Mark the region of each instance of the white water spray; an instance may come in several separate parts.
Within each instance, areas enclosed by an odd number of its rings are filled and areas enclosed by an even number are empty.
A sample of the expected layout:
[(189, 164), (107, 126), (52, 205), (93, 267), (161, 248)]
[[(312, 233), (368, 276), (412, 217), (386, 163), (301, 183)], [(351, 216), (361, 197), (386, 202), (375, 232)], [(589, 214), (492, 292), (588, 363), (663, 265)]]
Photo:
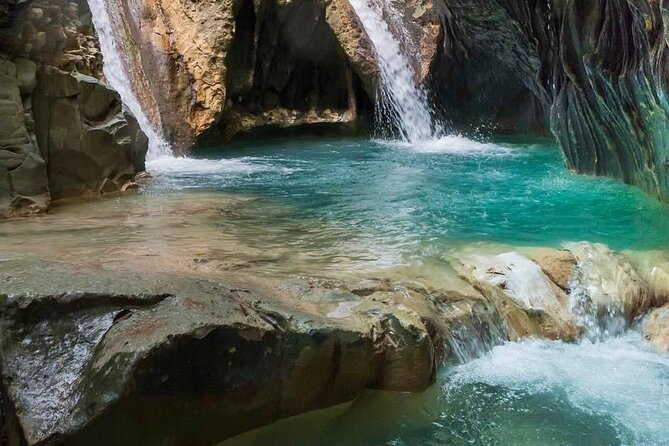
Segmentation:
[(439, 137), (428, 103), (428, 99), (426, 91), (416, 83), (414, 71), (406, 55), (402, 53), (400, 45), (384, 19), (384, 11), (388, 17), (397, 17), (397, 13), (393, 9), (389, 1), (381, 1), (371, 4), (366, 0), (351, 0), (350, 2), (373, 44), (378, 61), (380, 72), (378, 95), (379, 112), (382, 117), (390, 119), (397, 125), (402, 140), (413, 143), (432, 140)]
[(153, 160), (163, 157), (172, 155), (169, 145), (154, 127), (146, 114), (132, 89), (130, 78), (127, 73), (126, 59), (121, 50), (122, 46), (117, 35), (114, 31), (113, 21), (105, 0), (87, 0), (92, 14), (92, 18), (99, 40), (104, 62), (103, 70), (109, 86), (118, 92), (124, 105), (136, 118), (140, 127), (147, 137), (149, 142), (147, 160)]

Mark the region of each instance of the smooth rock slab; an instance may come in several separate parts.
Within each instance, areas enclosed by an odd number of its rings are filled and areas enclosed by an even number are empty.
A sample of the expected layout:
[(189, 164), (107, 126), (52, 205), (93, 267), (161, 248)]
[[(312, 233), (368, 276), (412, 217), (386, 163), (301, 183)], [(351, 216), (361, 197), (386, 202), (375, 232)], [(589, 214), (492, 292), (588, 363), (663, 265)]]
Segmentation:
[[(293, 285), (259, 293), (241, 287), (231, 288), (212, 280), (173, 276), (166, 282), (163, 276), (149, 274), (136, 278), (85, 269), (74, 272), (49, 264), (35, 286), (23, 280), (31, 266), (17, 261), (5, 262), (9, 286), (5, 286), (0, 324), (0, 361), (8, 418), (16, 418), (8, 431), (30, 444), (171, 444), (208, 445), (289, 416), (350, 401), (367, 388), (401, 391), (422, 391), (434, 382), (437, 368), (451, 352), (450, 336), (459, 325), (477, 326), (468, 320), (487, 318), (490, 309), (483, 299), (469, 301), (456, 296), (412, 289), (381, 282), (374, 287), (368, 282), (362, 297), (350, 292), (360, 287), (339, 281), (316, 280), (309, 283), (309, 299), (299, 299), (306, 287)], [(340, 304), (329, 295), (351, 295), (359, 302), (345, 318), (326, 316)], [(62, 288), (85, 290), (57, 292)]]

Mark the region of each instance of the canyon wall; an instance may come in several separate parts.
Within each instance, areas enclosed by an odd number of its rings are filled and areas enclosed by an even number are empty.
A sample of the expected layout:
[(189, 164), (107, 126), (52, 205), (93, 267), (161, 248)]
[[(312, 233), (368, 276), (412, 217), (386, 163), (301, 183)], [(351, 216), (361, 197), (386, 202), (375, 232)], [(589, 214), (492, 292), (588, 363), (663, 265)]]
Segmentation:
[(0, 12), (0, 218), (46, 212), (50, 201), (75, 196), (122, 191), (134, 186), (135, 175), (143, 169), (147, 142), (134, 117), (125, 111), (117, 94), (98, 80), (102, 78), (102, 59), (86, 2), (69, 2), (65, 0), (34, 0), (21, 2), (5, 1)]
[[(452, 131), (556, 135), (569, 168), (577, 172), (618, 178), (664, 200), (668, 199), (668, 120), (665, 3), (647, 0), (599, 0), (585, 3), (573, 0), (492, 0), (393, 0), (401, 14), (389, 22), (394, 34), (409, 33), (413, 42), (420, 42), (420, 53), (413, 59), (418, 80), (428, 85), (433, 101)], [(193, 2), (182, 0), (113, 0), (106, 3), (127, 64), (133, 90), (154, 127), (180, 155), (196, 147), (226, 142), (241, 132), (265, 128), (330, 125), (348, 129), (373, 115), (378, 69), (372, 45), (347, 0), (304, 0), (287, 3), (281, 0)], [(101, 79), (101, 55), (85, 1), (34, 0), (26, 2), (5, 1), (0, 18), (3, 61), (3, 115), (12, 116), (3, 128), (4, 170), (1, 174), (4, 215), (20, 208), (31, 212), (43, 210), (50, 197), (40, 163), (48, 159), (33, 128), (32, 80), (44, 65)], [(123, 189), (124, 181), (106, 176), (98, 165), (98, 181), (83, 180), (82, 191), (104, 190), (102, 183)], [(116, 141), (114, 147), (135, 145), (134, 141)], [(137, 158), (124, 148), (125, 159)], [(136, 172), (143, 167), (127, 164)]]
[[(637, 186), (661, 199), (668, 199), (666, 137), (667, 129), (665, 7), (663, 2), (644, 0), (600, 0), (589, 2), (570, 0), (492, 0), (445, 0), (394, 1), (403, 15), (388, 22), (400, 41), (404, 32), (422, 44), (415, 68), (418, 80), (428, 85), (438, 109), (453, 131), (556, 135), (569, 168), (580, 173), (611, 176)], [(362, 115), (372, 115), (378, 73), (373, 47), (347, 0), (303, 0), (298, 2), (235, 0), (200, 3), (170, 0), (116, 1), (112, 8), (128, 47), (132, 72), (144, 104), (154, 122), (179, 154), (195, 146), (224, 142), (241, 132), (263, 127), (353, 123)]]
[(638, 186), (648, 193), (664, 200), (669, 199), (668, 166), (669, 106), (666, 96), (668, 66), (666, 58), (667, 34), (665, 23), (668, 11), (663, 1), (629, 0), (566, 1), (562, 0), (494, 0), (486, 3), (476, 0), (454, 0), (442, 3), (440, 9), (445, 30), (443, 44), (433, 70), (432, 85), (437, 99), (452, 121), (469, 128), (488, 125), (505, 132), (553, 133), (560, 144), (569, 168), (579, 173), (610, 176)]

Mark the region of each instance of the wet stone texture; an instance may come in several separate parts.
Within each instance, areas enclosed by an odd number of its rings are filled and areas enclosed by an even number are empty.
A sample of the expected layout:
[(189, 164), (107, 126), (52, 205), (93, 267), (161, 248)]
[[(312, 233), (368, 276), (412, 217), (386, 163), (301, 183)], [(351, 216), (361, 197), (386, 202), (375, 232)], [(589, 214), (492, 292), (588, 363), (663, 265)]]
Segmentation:
[[(463, 307), (463, 297), (403, 287), (384, 281), (368, 281), (356, 284), (328, 280), (296, 279), (284, 285), (261, 286), (258, 293), (246, 288), (230, 288), (216, 281), (175, 276), (166, 283), (162, 276), (120, 277), (102, 271), (72, 270), (52, 265), (44, 268), (40, 281), (28, 286), (25, 280), (36, 265), (16, 260), (6, 260), (0, 324), (0, 359), (5, 397), (9, 404), (5, 416), (17, 420), (7, 428), (11, 435), (29, 444), (209, 444), (289, 416), (350, 401), (367, 388), (414, 392), (426, 389), (434, 380), (439, 363), (456, 353), (449, 346), (451, 326), (476, 325), (468, 320), (489, 318), (490, 307), (481, 300), (467, 303), (465, 311), (442, 311), (446, 308)], [(335, 314), (344, 297), (351, 305), (345, 318)]]

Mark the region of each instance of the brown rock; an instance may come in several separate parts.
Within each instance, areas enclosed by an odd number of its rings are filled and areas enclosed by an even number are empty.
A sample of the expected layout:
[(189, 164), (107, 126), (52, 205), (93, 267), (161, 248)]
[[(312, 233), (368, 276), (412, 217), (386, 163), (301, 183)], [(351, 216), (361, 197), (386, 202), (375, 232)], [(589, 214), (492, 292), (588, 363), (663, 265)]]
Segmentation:
[(579, 336), (580, 332), (572, 315), (569, 310), (568, 298), (564, 291), (553, 283), (536, 263), (524, 256), (514, 252), (508, 252), (496, 256), (490, 255), (477, 255), (462, 259), (455, 265), (460, 275), (482, 293), (505, 317), (509, 326), (518, 337), (534, 336), (553, 339), (574, 340)]
[(663, 351), (669, 351), (669, 306), (665, 305), (664, 307), (654, 309), (649, 314), (643, 330), (645, 338), (653, 344), (659, 349)]
[(564, 290), (568, 290), (570, 280), (574, 272), (576, 265), (576, 258), (567, 250), (556, 250), (548, 248), (543, 248), (532, 252), (531, 258), (539, 265), (547, 276), (557, 285)]

